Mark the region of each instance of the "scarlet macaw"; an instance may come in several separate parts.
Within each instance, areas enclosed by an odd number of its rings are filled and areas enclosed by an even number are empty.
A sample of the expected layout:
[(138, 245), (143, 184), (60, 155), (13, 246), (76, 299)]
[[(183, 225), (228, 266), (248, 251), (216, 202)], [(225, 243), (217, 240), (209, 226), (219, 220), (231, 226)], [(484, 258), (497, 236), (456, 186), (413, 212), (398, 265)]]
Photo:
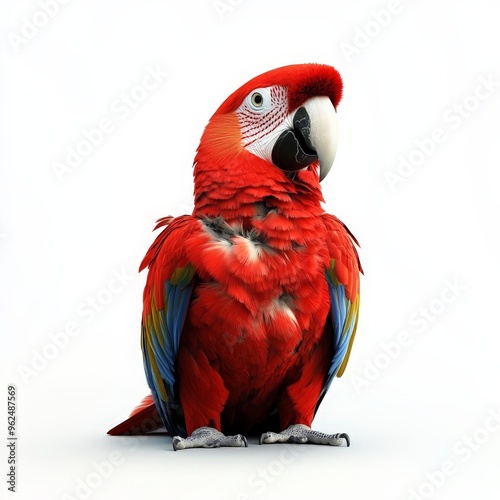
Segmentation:
[(205, 129), (194, 162), (194, 184), (195, 206), (192, 215), (162, 218), (155, 228), (164, 227), (147, 253), (139, 269), (149, 268), (145, 290), (142, 323), (142, 346), (146, 378), (152, 393), (127, 421), (111, 430), (111, 434), (124, 434), (158, 412), (173, 441), (174, 450), (196, 447), (247, 446), (245, 434), (262, 433), (260, 443), (291, 442), (339, 445), (350, 440), (347, 434), (326, 434), (310, 429), (315, 414), (334, 377), (344, 373), (355, 334), (359, 307), (359, 275), (362, 271), (354, 244), (355, 238), (338, 218), (323, 211), (320, 183), (332, 166), (337, 147), (336, 109), (342, 95), (342, 80), (336, 69), (323, 64), (300, 64), (275, 69), (254, 78), (230, 95), (213, 115)]

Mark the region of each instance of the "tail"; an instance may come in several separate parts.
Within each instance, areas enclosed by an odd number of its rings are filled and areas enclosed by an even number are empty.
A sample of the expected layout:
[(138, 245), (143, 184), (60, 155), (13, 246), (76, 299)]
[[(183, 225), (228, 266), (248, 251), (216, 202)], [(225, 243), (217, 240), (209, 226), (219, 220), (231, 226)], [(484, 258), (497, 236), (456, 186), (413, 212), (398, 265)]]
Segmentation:
[(134, 435), (147, 434), (163, 427), (164, 426), (158, 413), (155, 406), (152, 395), (147, 395), (142, 401), (132, 412), (129, 418), (108, 431), (107, 434), (112, 435)]

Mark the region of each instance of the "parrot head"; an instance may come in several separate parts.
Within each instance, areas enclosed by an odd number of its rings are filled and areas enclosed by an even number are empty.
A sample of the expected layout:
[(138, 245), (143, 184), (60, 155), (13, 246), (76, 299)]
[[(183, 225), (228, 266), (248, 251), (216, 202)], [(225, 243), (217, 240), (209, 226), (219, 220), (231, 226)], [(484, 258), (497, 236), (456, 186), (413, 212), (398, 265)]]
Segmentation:
[[(319, 183), (329, 173), (337, 151), (338, 131), (336, 109), (342, 96), (342, 80), (337, 70), (331, 66), (319, 64), (299, 64), (278, 68), (259, 75), (243, 85), (228, 97), (213, 115), (205, 129), (195, 159), (195, 207), (201, 210), (202, 204), (208, 208), (211, 204), (208, 199), (215, 197), (220, 210), (228, 199), (233, 199), (234, 210), (245, 207), (237, 206), (238, 197), (243, 205), (251, 203), (252, 193), (255, 199), (266, 197), (288, 185), (288, 192), (297, 183), (315, 184), (320, 191)], [(216, 215), (216, 210), (208, 210), (207, 215)]]

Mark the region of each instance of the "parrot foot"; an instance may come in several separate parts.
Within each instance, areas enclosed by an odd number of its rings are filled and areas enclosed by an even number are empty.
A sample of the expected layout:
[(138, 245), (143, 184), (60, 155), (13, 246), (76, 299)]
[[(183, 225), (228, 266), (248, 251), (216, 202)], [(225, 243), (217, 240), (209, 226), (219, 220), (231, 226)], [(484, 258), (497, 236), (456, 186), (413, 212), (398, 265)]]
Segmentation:
[(173, 447), (174, 451), (192, 448), (208, 448), (231, 447), (248, 447), (247, 439), (244, 436), (240, 434), (232, 436), (226, 436), (221, 432), (211, 427), (201, 427), (196, 429), (192, 432), (191, 436), (184, 438), (177, 436), (173, 437)]
[(261, 435), (260, 444), (285, 443), (285, 442), (303, 444), (308, 443), (337, 446), (341, 446), (345, 441), (348, 448), (350, 445), (350, 439), (347, 433), (327, 434), (313, 430), (308, 426), (301, 424), (296, 424), (290, 426), (280, 433), (268, 432)]

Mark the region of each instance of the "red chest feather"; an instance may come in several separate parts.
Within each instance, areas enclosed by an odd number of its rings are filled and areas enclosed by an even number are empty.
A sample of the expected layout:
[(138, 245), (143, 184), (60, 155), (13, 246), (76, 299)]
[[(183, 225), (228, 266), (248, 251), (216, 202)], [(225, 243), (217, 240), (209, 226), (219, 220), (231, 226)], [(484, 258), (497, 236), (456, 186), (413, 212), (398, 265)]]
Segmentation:
[[(329, 299), (325, 271), (329, 263), (324, 226), (311, 220), (311, 226), (300, 230), (290, 221), (273, 214), (268, 218), (261, 219), (260, 227), (269, 229), (274, 243), (278, 240), (278, 248), (269, 246), (259, 230), (249, 232), (226, 224), (221, 220), (201, 223), (202, 229), (196, 237), (186, 243), (189, 259), (197, 269), (201, 282), (195, 287), (180, 347), (191, 353), (202, 351), (211, 365), (217, 368), (230, 394), (228, 404), (240, 405), (244, 401), (251, 401), (255, 405), (261, 404), (267, 408), (267, 403), (272, 400), (276, 389), (288, 378), (300, 371), (323, 332), (329, 308)], [(299, 235), (292, 244), (288, 238), (288, 248), (280, 248), (279, 237), (284, 241), (286, 232)]]

